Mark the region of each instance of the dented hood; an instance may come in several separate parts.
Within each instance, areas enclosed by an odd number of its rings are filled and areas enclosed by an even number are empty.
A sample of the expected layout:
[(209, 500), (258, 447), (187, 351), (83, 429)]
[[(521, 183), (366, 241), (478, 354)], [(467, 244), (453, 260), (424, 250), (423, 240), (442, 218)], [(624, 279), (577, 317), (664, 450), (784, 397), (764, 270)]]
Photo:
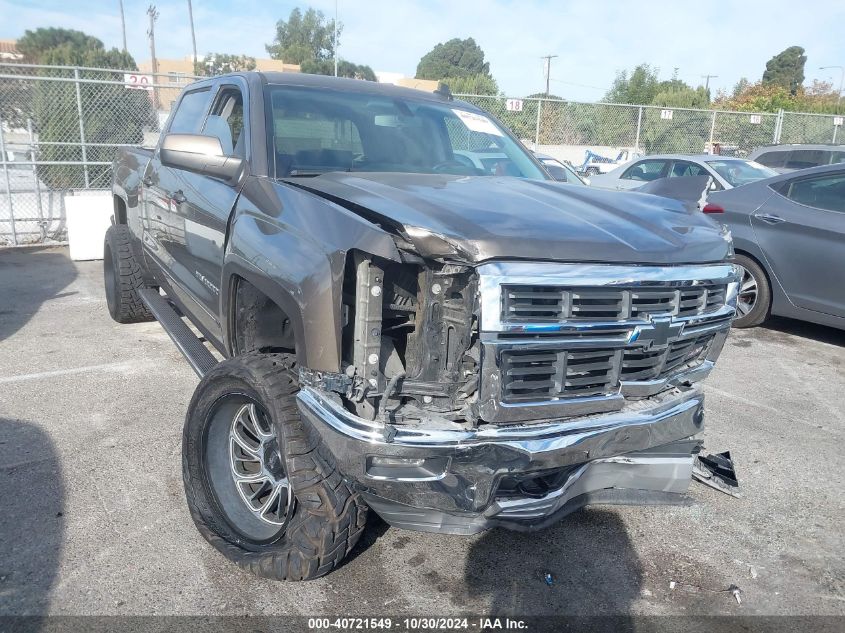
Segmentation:
[(702, 214), (690, 214), (676, 201), (645, 194), (601, 190), (553, 182), (506, 177), (476, 177), (397, 173), (357, 173), (336, 172), (305, 179), (289, 179), (289, 183), (330, 199), (369, 219), (410, 228), (423, 229), (444, 237), (459, 248), (471, 262), (499, 259), (522, 259), (556, 261), (661, 264), (717, 262), (727, 258), (729, 244), (720, 226)]

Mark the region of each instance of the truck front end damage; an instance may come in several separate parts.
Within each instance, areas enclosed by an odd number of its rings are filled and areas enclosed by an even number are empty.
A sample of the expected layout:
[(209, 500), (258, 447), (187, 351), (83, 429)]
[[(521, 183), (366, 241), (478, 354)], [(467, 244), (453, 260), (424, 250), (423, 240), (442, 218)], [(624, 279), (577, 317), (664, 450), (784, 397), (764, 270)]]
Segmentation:
[(415, 249), (400, 243), (401, 263), (353, 251), (347, 254), (341, 310), (341, 366), (336, 373), (301, 368), (300, 410), (332, 452), (342, 473), (376, 512), (392, 525), (417, 530), (469, 534), (497, 525), (526, 530), (540, 528), (589, 503), (683, 503), (703, 425), (703, 395), (696, 383), (708, 375), (725, 342), (735, 310), (738, 277), (732, 264), (661, 266), (499, 261), (468, 265), (438, 236), (410, 234)]

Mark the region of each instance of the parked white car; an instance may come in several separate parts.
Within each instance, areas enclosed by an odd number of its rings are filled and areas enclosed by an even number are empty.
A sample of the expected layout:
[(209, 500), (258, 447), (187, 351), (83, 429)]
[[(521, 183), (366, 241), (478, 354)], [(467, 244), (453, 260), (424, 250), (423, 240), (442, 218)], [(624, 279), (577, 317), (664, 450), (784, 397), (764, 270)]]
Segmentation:
[(622, 165), (606, 174), (595, 175), (591, 179), (591, 184), (596, 187), (621, 190), (634, 189), (659, 178), (665, 178), (689, 176), (710, 176), (713, 180), (711, 187), (714, 191), (728, 189), (776, 175), (773, 170), (750, 160), (716, 155), (693, 155), (668, 154), (648, 156)]

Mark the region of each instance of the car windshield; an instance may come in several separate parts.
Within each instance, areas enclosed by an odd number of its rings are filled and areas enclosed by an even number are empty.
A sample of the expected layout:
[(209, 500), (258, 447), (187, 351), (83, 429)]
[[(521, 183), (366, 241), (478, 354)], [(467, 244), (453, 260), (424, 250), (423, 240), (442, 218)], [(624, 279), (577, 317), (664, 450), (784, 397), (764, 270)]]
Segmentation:
[(726, 161), (708, 161), (708, 165), (733, 187), (739, 186), (774, 176), (779, 174), (771, 169), (753, 161), (733, 160)]
[(322, 88), (307, 88), (272, 85), (267, 87), (272, 108), (271, 145), (274, 149), (275, 174), (278, 178), (313, 176), (335, 171), (394, 172), (483, 176), (490, 175), (548, 179), (521, 145), (488, 116), (456, 103), (442, 103), (431, 100), (359, 93)]

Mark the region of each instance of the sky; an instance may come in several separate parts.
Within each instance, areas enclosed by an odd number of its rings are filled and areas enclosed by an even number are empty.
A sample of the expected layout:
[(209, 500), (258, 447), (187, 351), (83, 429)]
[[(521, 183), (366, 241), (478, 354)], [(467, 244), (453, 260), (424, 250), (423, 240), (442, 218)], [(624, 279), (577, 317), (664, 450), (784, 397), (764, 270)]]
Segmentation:
[[(794, 0), (725, 0), (717, 2), (640, 0), (337, 0), (339, 15), (344, 26), (339, 49), (341, 57), (377, 70), (414, 76), (418, 60), (436, 44), (455, 37), (473, 37), (483, 49), (499, 88), (511, 97), (544, 91), (543, 55), (558, 55), (551, 62), (550, 92), (569, 100), (592, 101), (601, 99), (618, 72), (644, 62), (660, 68), (661, 78), (669, 78), (676, 67), (680, 78), (693, 85), (703, 84), (702, 74), (718, 75), (710, 81), (711, 91), (730, 90), (741, 77), (759, 81), (768, 59), (791, 44), (806, 48), (806, 84), (817, 78), (839, 84), (840, 70), (819, 70), (820, 66), (845, 65), (845, 39), (840, 30), (845, 21), (845, 3), (840, 0), (807, 0), (797, 5)], [(273, 41), (276, 21), (289, 15), (291, 8), (312, 6), (333, 17), (336, 0), (289, 1), (285, 0), (193, 0), (198, 53), (228, 53), (267, 57), (264, 45)], [(107, 47), (121, 47), (119, 0), (0, 0), (0, 39), (15, 39), (28, 29), (53, 26), (81, 30), (102, 39)], [(180, 58), (192, 53), (186, 0), (154, 0), (160, 15), (156, 27), (156, 51), (159, 58)], [(146, 9), (151, 0), (124, 0), (129, 51), (138, 62), (149, 59)]]

